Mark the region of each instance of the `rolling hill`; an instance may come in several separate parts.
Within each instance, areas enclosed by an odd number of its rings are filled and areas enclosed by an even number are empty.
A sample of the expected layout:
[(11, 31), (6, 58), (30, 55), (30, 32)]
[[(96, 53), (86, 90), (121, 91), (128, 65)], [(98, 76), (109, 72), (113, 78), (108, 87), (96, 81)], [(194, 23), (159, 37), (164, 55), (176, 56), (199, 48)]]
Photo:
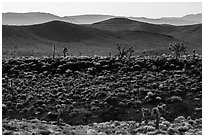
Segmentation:
[(131, 20), (124, 18), (114, 18), (112, 19), (111, 19), (96, 23), (92, 24), (91, 27), (96, 28), (101, 30), (118, 31), (122, 31), (126, 30), (133, 31), (143, 31), (153, 33), (162, 34), (166, 35), (171, 36), (177, 39), (184, 40), (184, 41), (196, 43), (196, 44), (201, 45), (202, 41), (202, 25), (200, 24), (191, 25), (181, 26), (164, 25), (160, 25), (152, 24), (136, 21)]
[[(159, 53), (157, 54), (169, 52), (167, 47), (170, 42), (177, 41), (182, 41), (186, 45), (189, 52), (192, 52), (192, 49), (196, 49), (197, 51), (201, 52), (201, 42), (200, 44), (201, 36), (201, 25), (184, 26), (178, 29), (175, 26), (155, 25), (139, 22), (135, 22), (136, 25), (132, 25), (133, 20), (123, 19), (115, 19), (111, 19), (104, 22), (97, 23), (92, 25), (78, 25), (70, 23), (59, 21), (53, 21), (41, 24), (25, 26), (16, 26), (2, 25), (2, 44), (3, 56), (10, 56), (14, 54), (18, 56), (48, 56), (52, 54), (53, 45), (56, 45), (56, 51), (58, 55), (62, 55), (62, 51), (64, 47), (67, 47), (69, 55), (81, 55), (79, 54), (88, 55), (108, 55), (109, 51), (116, 55), (117, 52), (117, 48), (116, 50), (117, 43), (121, 43), (125, 46), (133, 46), (135, 50), (135, 54), (139, 54), (143, 51), (146, 51), (152, 54)], [(114, 22), (116, 22), (115, 27), (118, 30), (110, 31), (108, 29), (100, 28), (93, 25), (107, 24), (111, 24), (113, 29)], [(164, 30), (168, 30), (168, 34), (162, 33)], [(185, 34), (185, 38), (180, 36), (183, 35)], [(122, 27), (121, 24), (126, 24)], [(128, 29), (130, 25), (131, 29)], [(186, 28), (190, 28), (187, 31)]]
[(158, 33), (162, 33), (167, 31), (168, 32), (173, 29), (173, 26), (167, 25), (158, 25), (152, 24), (136, 21), (131, 20), (126, 18), (114, 18), (112, 19), (107, 20), (100, 22), (94, 23), (90, 25), (91, 27), (103, 30), (116, 31), (120, 31), (127, 30), (134, 31), (136, 30), (145, 31)]

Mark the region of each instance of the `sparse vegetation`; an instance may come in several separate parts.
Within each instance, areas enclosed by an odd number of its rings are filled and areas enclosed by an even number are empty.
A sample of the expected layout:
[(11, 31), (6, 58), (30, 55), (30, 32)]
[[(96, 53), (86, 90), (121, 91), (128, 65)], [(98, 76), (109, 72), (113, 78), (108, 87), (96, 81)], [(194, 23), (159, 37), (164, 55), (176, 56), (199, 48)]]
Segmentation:
[[(58, 57), (54, 60), (48, 57), (42, 58), (14, 58), (3, 60), (2, 65), (3, 76), (2, 81), (2, 108), (3, 119), (20, 119), (24, 118), (28, 120), (34, 118), (36, 118), (42, 121), (52, 122), (61, 127), (65, 123), (72, 125), (86, 124), (105, 122), (112, 120), (115, 121), (127, 121), (131, 120), (141, 123), (141, 126), (137, 128), (135, 132), (131, 130), (131, 134), (141, 133), (144, 134), (160, 134), (160, 130), (165, 130), (165, 134), (182, 134), (188, 131), (185, 127), (180, 128), (177, 132), (173, 127), (160, 124), (165, 120), (171, 123), (179, 116), (192, 117), (191, 119), (201, 118), (202, 114), (201, 106), (202, 90), (202, 67), (202, 57), (196, 54), (195, 57), (189, 55), (176, 60), (172, 56), (140, 57), (132, 57), (131, 60), (119, 60), (113, 57), (102, 57), (98, 56), (94, 57), (83, 56), (79, 57)], [(120, 131), (112, 133), (108, 131), (103, 134), (120, 134)], [(5, 132), (5, 134), (15, 134), (12, 132)], [(185, 71), (182, 71), (185, 63), (186, 66)]]
[(122, 44), (117, 43), (117, 48), (119, 52), (117, 55), (120, 59), (128, 58), (129, 59), (132, 55), (133, 51), (134, 53), (133, 47), (129, 47), (127, 50), (126, 47), (123, 47)]
[(186, 46), (183, 46), (185, 45), (181, 42), (173, 42), (175, 43), (170, 43), (169, 46), (169, 50), (171, 50), (173, 54), (175, 54), (176, 59), (177, 59), (181, 56), (182, 52), (184, 55), (186, 51)]
[[(126, 18), (112, 18), (110, 19), (87, 25), (73, 24), (56, 20), (40, 24), (20, 26), (8, 25), (2, 25), (2, 51), (3, 55), (2, 64), (2, 135), (116, 135), (138, 135), (142, 134), (151, 135), (202, 135), (202, 56), (198, 54), (202, 53), (202, 24), (184, 26), (158, 25), (130, 20)], [(178, 41), (169, 44), (169, 49), (165, 47), (171, 41)], [(117, 41), (117, 45), (113, 45)]]
[(63, 51), (63, 56), (66, 57), (67, 56), (67, 52), (68, 52), (67, 48), (64, 48)]
[(55, 57), (55, 44), (53, 47), (53, 60)]
[[(201, 72), (202, 58), (193, 51), (194, 55), (181, 56), (181, 52), (185, 52), (185, 48), (181, 48), (182, 44), (174, 44), (170, 46), (176, 54), (176, 60), (171, 56), (162, 55), (162, 56), (135, 57), (131, 56), (134, 51), (132, 47), (127, 49), (118, 44), (119, 57), (114, 57), (109, 53), (109, 57), (102, 57), (98, 56), (92, 57), (85, 56), (75, 57), (66, 57), (66, 49), (63, 50), (64, 57), (55, 57), (55, 45), (53, 48), (53, 57), (36, 58), (32, 57), (28, 58), (13, 58), (3, 60), (3, 66), (2, 91), (3, 103), (2, 108), (3, 119), (26, 119), (27, 124), (44, 121), (45, 126), (38, 127), (38, 130), (34, 134), (56, 134), (45, 127), (49, 125), (49, 121), (53, 124), (65, 129), (57, 134), (94, 134), (185, 134), (196, 125), (192, 119), (199, 119), (202, 115), (201, 104), (202, 92)], [(83, 127), (85, 131), (67, 131), (67, 124), (73, 125), (86, 124), (93, 124), (88, 130), (86, 125)], [(14, 126), (8, 126), (6, 122), (4, 126), (5, 130), (4, 134), (15, 134), (20, 129), (18, 124)], [(117, 128), (114, 132), (107, 130), (102, 133), (97, 131), (105, 128), (99, 126), (101, 122), (106, 122), (110, 121), (112, 129)], [(128, 125), (128, 132), (119, 131), (120, 127), (120, 122), (125, 120)], [(186, 122), (180, 127), (171, 126), (172, 122), (181, 123), (186, 121), (185, 117), (188, 117)], [(128, 120), (134, 121), (132, 127)], [(201, 134), (196, 131), (191, 134)], [(195, 128), (201, 129), (200, 125)], [(7, 127), (13, 127), (12, 129)]]
[(202, 120), (201, 118), (193, 120), (191, 119), (187, 119), (183, 117), (179, 116), (174, 121), (170, 123), (170, 122), (164, 119), (161, 120), (159, 124), (159, 129), (155, 129), (154, 125), (154, 121), (150, 120), (147, 124), (148, 125), (144, 125), (134, 121), (110, 121), (98, 123), (95, 123), (87, 125), (80, 125), (72, 126), (68, 124), (64, 123), (59, 127), (51, 122), (41, 121), (39, 120), (34, 123), (30, 121), (32, 121), (33, 120), (19, 120), (15, 119), (11, 121), (11, 120), (4, 119), (3, 122), (3, 129), (2, 131), (3, 135), (145, 135), (181, 135), (202, 135)]

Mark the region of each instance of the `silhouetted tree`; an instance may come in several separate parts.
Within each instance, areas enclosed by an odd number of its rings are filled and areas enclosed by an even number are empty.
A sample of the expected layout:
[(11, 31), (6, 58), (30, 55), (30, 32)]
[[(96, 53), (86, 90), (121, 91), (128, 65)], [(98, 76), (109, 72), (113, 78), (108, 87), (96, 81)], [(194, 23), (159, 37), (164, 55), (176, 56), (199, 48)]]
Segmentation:
[(119, 52), (118, 56), (119, 56), (120, 59), (125, 58), (125, 57), (130, 58), (131, 57), (133, 52), (134, 52), (133, 47), (131, 47), (127, 49), (124, 47), (122, 47), (122, 44), (117, 43), (117, 48)]
[(53, 60), (55, 57), (55, 44), (53, 47)]
[(66, 57), (68, 49), (67, 51), (67, 48), (65, 48), (64, 47), (63, 52), (64, 57)]
[(182, 42), (173, 42), (175, 43), (170, 43), (169, 46), (169, 50), (173, 51), (171, 52), (175, 54), (176, 59), (178, 59), (183, 51), (184, 55), (186, 51), (186, 48)]

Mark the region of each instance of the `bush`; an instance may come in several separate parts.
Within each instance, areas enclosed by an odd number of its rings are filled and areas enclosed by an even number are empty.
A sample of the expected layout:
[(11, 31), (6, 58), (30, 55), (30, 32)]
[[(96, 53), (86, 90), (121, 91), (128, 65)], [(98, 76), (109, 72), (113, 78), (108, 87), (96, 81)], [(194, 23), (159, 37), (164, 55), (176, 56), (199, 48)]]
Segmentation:
[(173, 96), (169, 98), (168, 101), (172, 103), (178, 102), (182, 102), (182, 98), (178, 96)]
[(175, 55), (176, 59), (178, 59), (182, 53), (182, 51), (185, 55), (186, 49), (186, 48), (182, 42), (173, 42), (175, 43), (170, 43), (169, 46), (169, 50), (171, 50)]

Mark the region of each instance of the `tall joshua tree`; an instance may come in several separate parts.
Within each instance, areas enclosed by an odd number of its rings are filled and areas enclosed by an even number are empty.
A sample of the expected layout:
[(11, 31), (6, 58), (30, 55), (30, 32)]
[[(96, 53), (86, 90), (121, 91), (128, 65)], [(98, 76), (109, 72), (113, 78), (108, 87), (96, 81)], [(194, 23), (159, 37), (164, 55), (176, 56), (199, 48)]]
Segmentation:
[(117, 48), (119, 52), (118, 56), (119, 56), (120, 59), (125, 58), (125, 57), (130, 58), (131, 57), (133, 52), (134, 52), (133, 47), (131, 47), (127, 49), (124, 47), (122, 47), (122, 44), (117, 43)]
[(173, 51), (171, 52), (175, 54), (176, 59), (178, 59), (181, 55), (182, 51), (185, 55), (186, 50), (186, 46), (183, 46), (185, 45), (181, 42), (173, 42), (175, 43), (170, 43), (169, 46), (169, 50)]
[(53, 60), (55, 57), (55, 44), (53, 47)]
[(63, 52), (64, 57), (66, 57), (68, 49), (67, 51), (67, 48), (65, 48), (64, 47)]

